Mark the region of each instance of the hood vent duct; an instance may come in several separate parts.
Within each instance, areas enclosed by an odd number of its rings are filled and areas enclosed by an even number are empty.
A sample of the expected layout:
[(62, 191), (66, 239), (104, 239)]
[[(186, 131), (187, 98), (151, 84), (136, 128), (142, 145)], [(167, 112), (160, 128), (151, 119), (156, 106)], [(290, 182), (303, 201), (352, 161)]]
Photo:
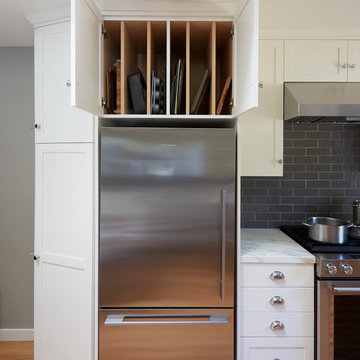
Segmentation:
[(300, 123), (313, 123), (317, 122), (326, 123), (360, 123), (360, 83), (322, 83), (318, 82), (310, 83), (304, 83), (286, 82), (284, 85), (284, 121)]

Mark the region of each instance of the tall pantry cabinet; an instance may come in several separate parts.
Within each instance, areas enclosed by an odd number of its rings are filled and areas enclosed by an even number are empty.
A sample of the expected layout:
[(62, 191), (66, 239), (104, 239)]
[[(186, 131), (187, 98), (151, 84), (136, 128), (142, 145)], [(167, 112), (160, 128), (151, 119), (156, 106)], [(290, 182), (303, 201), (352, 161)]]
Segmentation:
[[(54, 18), (55, 11), (49, 12), (51, 19), (35, 17), (35, 95), (36, 109), (35, 118), (36, 148), (35, 241), (34, 255), (35, 273), (35, 360), (97, 360), (97, 279), (98, 191), (97, 187), (98, 169), (98, 119), (109, 118), (118, 122), (139, 118), (161, 118), (165, 124), (179, 117), (191, 123), (191, 119), (233, 119), (248, 109), (257, 106), (258, 40), (258, 0), (178, 1), (166, 0), (98, 1), (99, 9), (92, 0), (71, 0), (71, 17)], [(134, 65), (142, 69), (148, 81), (152, 68), (165, 68), (164, 78), (166, 89), (166, 111), (162, 116), (151, 114), (148, 102), (146, 114), (132, 114), (128, 111), (126, 78)], [(104, 106), (106, 68), (118, 58), (122, 62), (121, 111), (117, 114), (110, 113)], [(179, 57), (184, 57), (186, 65), (185, 90), (186, 105), (180, 116), (170, 113), (170, 103), (172, 71)], [(196, 82), (206, 66), (211, 69), (209, 103), (203, 115), (193, 115), (190, 107), (196, 92)], [(225, 112), (220, 115), (214, 114), (227, 76), (232, 76), (231, 96), (224, 105)], [(241, 354), (237, 351), (237, 360)]]
[(92, 359), (94, 323), (93, 315), (94, 299), (93, 279), (94, 226), (94, 168), (94, 116), (70, 106), (70, 20), (64, 21), (35, 27), (35, 153), (35, 194), (34, 291), (34, 341), (35, 360), (65, 360)]

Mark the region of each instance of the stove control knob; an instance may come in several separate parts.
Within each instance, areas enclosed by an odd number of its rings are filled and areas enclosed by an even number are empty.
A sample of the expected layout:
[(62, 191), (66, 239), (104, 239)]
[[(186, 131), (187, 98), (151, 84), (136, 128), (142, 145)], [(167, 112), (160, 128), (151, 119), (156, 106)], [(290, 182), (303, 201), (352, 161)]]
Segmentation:
[(330, 263), (327, 263), (325, 267), (326, 267), (326, 269), (329, 273), (331, 275), (335, 275), (337, 272), (337, 268), (334, 264)]
[(341, 266), (342, 271), (347, 275), (349, 276), (352, 275), (353, 271), (353, 270), (352, 266), (346, 263), (342, 263)]

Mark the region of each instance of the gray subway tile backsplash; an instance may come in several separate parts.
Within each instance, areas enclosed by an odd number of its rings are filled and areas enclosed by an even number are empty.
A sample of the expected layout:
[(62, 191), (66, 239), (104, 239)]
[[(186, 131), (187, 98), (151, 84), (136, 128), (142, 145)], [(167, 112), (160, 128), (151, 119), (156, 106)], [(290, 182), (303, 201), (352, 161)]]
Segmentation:
[(352, 201), (360, 197), (360, 125), (354, 124), (290, 124), (284, 123), (284, 177), (243, 177), (241, 182), (242, 204), (242, 227), (278, 227), (283, 224), (299, 224), (309, 216), (331, 216), (346, 220), (352, 217)]

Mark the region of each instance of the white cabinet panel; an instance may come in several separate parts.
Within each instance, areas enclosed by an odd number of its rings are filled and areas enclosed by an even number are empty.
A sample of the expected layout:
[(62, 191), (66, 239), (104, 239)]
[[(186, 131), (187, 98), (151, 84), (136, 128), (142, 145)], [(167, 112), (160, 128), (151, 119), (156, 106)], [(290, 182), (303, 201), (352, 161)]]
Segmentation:
[(37, 28), (35, 34), (35, 123), (41, 127), (35, 130), (35, 143), (58, 142), (89, 142), (93, 141), (93, 115), (78, 109), (71, 107), (70, 66), (70, 22), (66, 22)]
[(258, 105), (258, 91), (257, 87), (258, 79), (258, 48), (259, 26), (259, 0), (249, 0), (234, 25), (235, 38), (235, 42), (233, 50), (233, 54), (235, 67), (233, 70), (233, 83), (235, 96), (233, 113), (234, 117)]
[(347, 40), (285, 40), (285, 66), (284, 75), (285, 81), (347, 81)]
[[(259, 312), (255, 313), (251, 312), (244, 312), (239, 314), (239, 316), (241, 323), (240, 327), (242, 336), (245, 337), (314, 337), (314, 313), (310, 312), (309, 313), (301, 312), (296, 313), (290, 312), (278, 314), (275, 314), (267, 312)], [(282, 330), (271, 330), (271, 324), (277, 321), (281, 322), (284, 326)]]
[[(242, 264), (240, 269), (241, 273), (241, 287), (270, 287), (274, 288), (289, 287), (314, 287), (314, 269), (313, 264), (300, 265), (286, 264)], [(283, 279), (272, 280), (270, 276), (274, 272), (279, 271), (284, 275)]]
[(36, 148), (35, 195), (35, 253), (41, 257), (35, 263), (35, 316), (34, 320), (35, 340), (35, 360), (76, 360), (81, 359), (88, 360), (92, 359), (93, 319), (93, 273), (94, 201), (93, 144), (37, 144)]
[(348, 81), (351, 82), (360, 82), (360, 41), (348, 41), (348, 62), (349, 66), (348, 71)]
[[(241, 292), (241, 307), (242, 311), (263, 312), (268, 311), (274, 313), (295, 312), (297, 311), (314, 312), (314, 289), (312, 288), (243, 288)], [(281, 297), (283, 303), (276, 302), (272, 305), (271, 300), (275, 301), (274, 297)]]
[(102, 114), (103, 110), (101, 104), (101, 67), (103, 54), (102, 53), (102, 38), (101, 33), (102, 31), (101, 16), (92, 0), (71, 0), (71, 78), (72, 84), (71, 101), (72, 105), (94, 114)]
[(259, 107), (249, 111), (239, 117), (241, 133), (241, 176), (283, 176), (283, 68), (283, 41), (279, 40), (261, 40), (259, 46), (259, 81), (261, 84), (259, 88)]
[(276, 359), (285, 360), (312, 360), (314, 357), (314, 340), (307, 338), (274, 339), (274, 338), (269, 339), (263, 338), (258, 339), (254, 338), (246, 338), (241, 340), (241, 348), (242, 360), (272, 360)]

